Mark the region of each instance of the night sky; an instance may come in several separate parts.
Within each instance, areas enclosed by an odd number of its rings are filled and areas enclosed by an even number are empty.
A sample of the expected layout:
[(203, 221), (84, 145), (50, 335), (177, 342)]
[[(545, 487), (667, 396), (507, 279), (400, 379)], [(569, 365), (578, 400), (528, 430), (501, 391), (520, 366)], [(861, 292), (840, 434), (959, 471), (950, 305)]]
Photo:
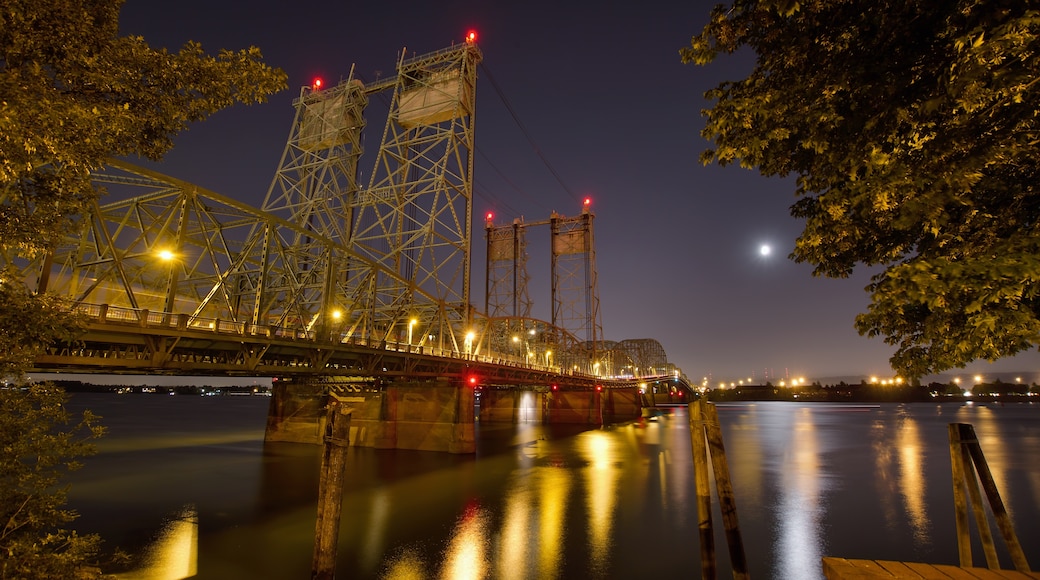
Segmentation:
[[(568, 217), (579, 214), (583, 196), (592, 197), (601, 312), (606, 339), (655, 338), (693, 381), (773, 377), (892, 376), (888, 361), (893, 349), (879, 340), (858, 336), (852, 321), (868, 305), (866, 270), (845, 281), (811, 277), (811, 267), (787, 259), (803, 223), (789, 216), (794, 180), (768, 179), (737, 167), (701, 166), (697, 155), (709, 145), (700, 135), (704, 92), (724, 80), (739, 80), (750, 70), (753, 54), (734, 55), (705, 68), (681, 64), (678, 52), (705, 23), (714, 0), (678, 2), (551, 2), (383, 1), (310, 3), (277, 1), (181, 0), (175, 2), (127, 1), (121, 15), (122, 34), (142, 35), (151, 45), (176, 50), (189, 40), (199, 41), (208, 53), (257, 45), (268, 63), (287, 71), (290, 87), (262, 105), (237, 106), (189, 128), (162, 163), (147, 166), (259, 207), (283, 152), (300, 87), (321, 76), (327, 85), (347, 76), (353, 63), (362, 81), (392, 75), (401, 48), (420, 55), (461, 42), (467, 31), (475, 29), (484, 57), (477, 90), (472, 302), (484, 309), (484, 215), (491, 210), (500, 225), (522, 216), (528, 222), (545, 220), (553, 210)], [(550, 319), (548, 229), (534, 228), (528, 231), (530, 291), (536, 318)], [(977, 362), (960, 374), (1014, 371), (1031, 381), (1040, 358), (1034, 353), (995, 363)], [(367, 151), (377, 150), (384, 119), (368, 119)], [(538, 149), (534, 149), (488, 78), (494, 79)], [(759, 254), (763, 243), (773, 246), (769, 257)], [(366, 176), (372, 166), (367, 157), (361, 164)]]

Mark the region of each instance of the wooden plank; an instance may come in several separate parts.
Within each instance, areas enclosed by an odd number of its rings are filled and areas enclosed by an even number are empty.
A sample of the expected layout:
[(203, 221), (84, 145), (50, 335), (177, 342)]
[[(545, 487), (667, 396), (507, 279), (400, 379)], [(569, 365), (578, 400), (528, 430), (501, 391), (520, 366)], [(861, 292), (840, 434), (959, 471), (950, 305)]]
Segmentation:
[(957, 580), (978, 580), (981, 578), (987, 578), (987, 580), (992, 580), (992, 577), (988, 577), (976, 575), (975, 572), (979, 570), (986, 571), (986, 569), (967, 567), (960, 567), (949, 565), (935, 565), (934, 568), (946, 574), (952, 579)]
[(907, 562), (906, 565), (917, 573), (923, 578), (930, 580), (948, 580), (950, 576), (937, 569), (934, 565), (914, 562)]
[(824, 575), (827, 580), (869, 580), (888, 579), (911, 580), (1040, 580), (1040, 573), (970, 567), (963, 567), (909, 562), (860, 560), (829, 557), (824, 557), (822, 561)]
[(897, 578), (916, 579), (922, 578), (922, 575), (917, 572), (905, 563), (896, 561), (888, 561), (880, 560), (875, 562), (892, 576)]
[(824, 557), (823, 562), (824, 576), (829, 580), (866, 580), (880, 578), (891, 578), (892, 576), (878, 564), (869, 560), (852, 560), (841, 558), (834, 558)]

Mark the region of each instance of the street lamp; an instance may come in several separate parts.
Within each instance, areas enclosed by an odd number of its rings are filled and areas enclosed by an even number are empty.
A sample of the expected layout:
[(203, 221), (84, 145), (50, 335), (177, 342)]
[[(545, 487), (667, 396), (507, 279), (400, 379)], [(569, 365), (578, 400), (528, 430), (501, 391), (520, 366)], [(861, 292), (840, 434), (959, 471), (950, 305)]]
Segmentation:
[(547, 350), (545, 354), (546, 362), (546, 367), (549, 367), (551, 358), (552, 352), (551, 350)]
[(417, 323), (417, 320), (413, 318), (413, 319), (409, 320), (408, 327), (408, 344), (410, 348), (412, 346), (413, 330), (414, 325)]
[(474, 332), (470, 331), (465, 336), (465, 347), (467, 356), (472, 354), (472, 346), (473, 340), (475, 336)]

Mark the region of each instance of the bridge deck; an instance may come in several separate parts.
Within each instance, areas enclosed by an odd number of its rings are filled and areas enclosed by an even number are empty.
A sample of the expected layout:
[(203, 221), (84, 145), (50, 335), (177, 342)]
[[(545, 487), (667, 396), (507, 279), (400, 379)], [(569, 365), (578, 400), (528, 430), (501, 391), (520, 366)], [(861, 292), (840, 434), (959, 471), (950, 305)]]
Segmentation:
[(965, 567), (877, 560), (860, 560), (826, 557), (822, 559), (825, 578), (829, 580), (872, 580), (877, 579), (952, 580), (1017, 580), (1040, 579), (1040, 572), (1022, 572), (1011, 570), (994, 570), (985, 568)]

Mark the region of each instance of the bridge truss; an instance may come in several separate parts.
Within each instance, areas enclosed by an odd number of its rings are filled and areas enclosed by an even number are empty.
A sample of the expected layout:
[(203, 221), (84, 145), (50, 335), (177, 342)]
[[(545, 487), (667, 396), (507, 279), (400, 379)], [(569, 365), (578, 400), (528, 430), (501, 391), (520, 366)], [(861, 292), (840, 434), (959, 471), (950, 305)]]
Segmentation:
[[(45, 357), (48, 367), (116, 372), (339, 373), (349, 366), (375, 373), (381, 356), (354, 356), (354, 347), (497, 361), (552, 372), (593, 374), (595, 346), (603, 333), (597, 322), (590, 338), (530, 317), (529, 306), (480, 314), (470, 306), (471, 232), (476, 70), (482, 56), (476, 44), (469, 42), (424, 55), (399, 58), (397, 76), (366, 85), (352, 75), (333, 88), (303, 87), (295, 103), (296, 113), (278, 169), (260, 208), (117, 159), (93, 175), (96, 186), (120, 200), (105, 204), (95, 203), (79, 221), (80, 231), (49, 254), (30, 259), (9, 253), (0, 257), (5, 265), (18, 267), (31, 289), (64, 295), (91, 320), (89, 333), (82, 344), (56, 347)], [(382, 137), (367, 184), (359, 183), (367, 105), (373, 97), (391, 94)], [(462, 367), (430, 364), (430, 374)]]

